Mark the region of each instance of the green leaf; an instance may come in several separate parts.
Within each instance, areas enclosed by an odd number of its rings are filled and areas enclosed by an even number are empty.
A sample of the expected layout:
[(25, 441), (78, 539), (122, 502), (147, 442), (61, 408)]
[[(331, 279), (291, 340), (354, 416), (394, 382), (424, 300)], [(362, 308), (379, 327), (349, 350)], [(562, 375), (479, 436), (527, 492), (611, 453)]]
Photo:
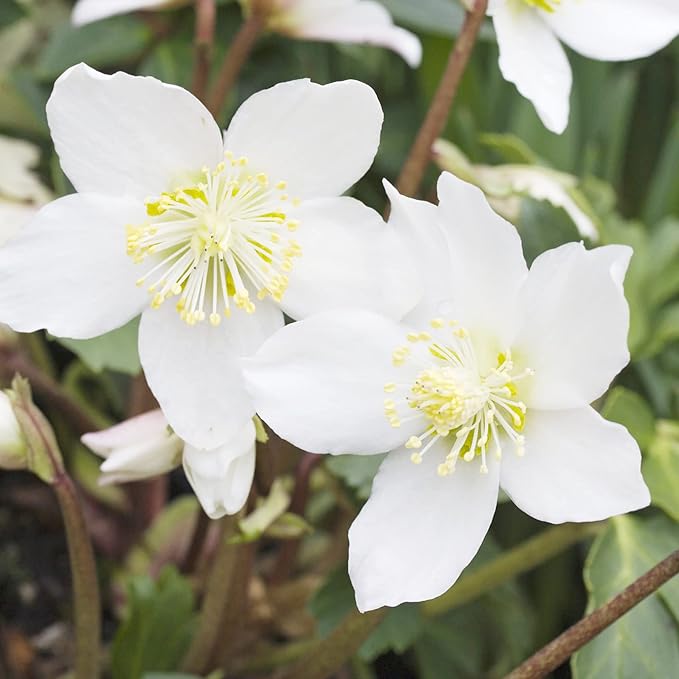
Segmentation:
[(625, 426), (643, 450), (649, 446), (655, 434), (655, 419), (651, 408), (644, 398), (634, 391), (621, 386), (616, 386), (609, 393), (601, 412), (602, 417)]
[(24, 12), (20, 5), (14, 0), (4, 0), (0, 6), (0, 28), (2, 28), (17, 21), (25, 16)]
[(359, 658), (369, 662), (390, 650), (402, 655), (414, 643), (423, 631), (424, 621), (416, 604), (403, 604), (394, 608), (389, 609), (383, 620), (363, 644), (359, 650)]
[(309, 610), (317, 620), (317, 630), (320, 637), (324, 638), (332, 632), (347, 614), (355, 610), (354, 593), (348, 574), (347, 565), (343, 565), (331, 573), (322, 586), (318, 589), (309, 602)]
[(151, 41), (152, 34), (148, 26), (142, 21), (132, 16), (118, 16), (79, 27), (72, 26), (69, 22), (58, 27), (52, 33), (47, 44), (41, 52), (36, 69), (38, 76), (45, 80), (54, 80), (64, 71), (77, 63), (84, 62), (95, 68), (99, 68), (132, 60), (140, 56)]
[(256, 509), (237, 523), (241, 534), (231, 538), (233, 542), (253, 541), (257, 539), (278, 519), (285, 513), (290, 503), (290, 496), (282, 479), (278, 478), (273, 482), (269, 495), (265, 498), (259, 500)]
[(342, 479), (350, 487), (354, 489), (361, 500), (369, 497), (373, 479), (376, 474), (385, 455), (348, 455), (328, 456), (325, 463), (328, 469), (334, 474)]
[(56, 338), (58, 342), (76, 354), (89, 367), (96, 372), (108, 369), (133, 375), (137, 374), (140, 370), (140, 364), (138, 352), (138, 336), (139, 318), (133, 320), (124, 326), (106, 334), (89, 340), (77, 340), (61, 338)]
[(147, 576), (140, 576), (131, 581), (129, 589), (129, 616), (118, 629), (111, 650), (111, 679), (140, 679), (149, 671), (169, 671), (177, 668), (189, 644), (195, 623), (193, 592), (190, 583), (178, 573), (174, 567), (165, 567), (155, 583)]
[(657, 427), (657, 433), (642, 463), (642, 474), (651, 491), (652, 503), (663, 510), (679, 523), (679, 422), (659, 421)]
[[(581, 649), (572, 659), (573, 679), (664, 679), (674, 675), (679, 664), (679, 579), (675, 578), (639, 604)], [(622, 516), (611, 519), (606, 529), (597, 539), (592, 547), (585, 566), (584, 577), (589, 593), (588, 612), (602, 605), (673, 551), (679, 542), (679, 526), (663, 515), (658, 515), (650, 519), (628, 516)]]

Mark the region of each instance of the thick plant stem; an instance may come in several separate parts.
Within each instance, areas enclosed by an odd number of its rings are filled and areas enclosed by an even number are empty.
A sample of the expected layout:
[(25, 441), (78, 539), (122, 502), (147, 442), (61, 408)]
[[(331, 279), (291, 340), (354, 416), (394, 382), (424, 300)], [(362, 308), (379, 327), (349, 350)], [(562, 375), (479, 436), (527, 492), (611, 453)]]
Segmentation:
[(101, 631), (100, 614), (100, 602), (95, 560), (77, 492), (70, 478), (64, 473), (60, 473), (52, 484), (57, 496), (63, 518), (67, 540), (72, 581), (74, 605), (75, 656), (74, 679), (95, 679), (100, 676), (100, 655), (99, 648)]
[(562, 524), (551, 528), (531, 538), (461, 578), (451, 589), (436, 599), (423, 603), (421, 609), (425, 615), (436, 616), (469, 602), (486, 592), (523, 573), (528, 571), (564, 551), (574, 544), (596, 533), (603, 527), (604, 523), (591, 523), (587, 524)]
[(208, 666), (214, 654), (219, 638), (224, 611), (229, 604), (234, 572), (236, 568), (239, 545), (230, 544), (229, 540), (237, 523), (237, 516), (226, 516), (221, 521), (221, 529), (220, 542), (210, 572), (204, 593), (198, 628), (182, 664), (182, 671), (199, 674), (212, 669)]
[(509, 674), (505, 679), (539, 679), (546, 676), (562, 664), (575, 652), (672, 578), (679, 573), (679, 550), (677, 550), (635, 581), (611, 600), (582, 619), (536, 653)]
[(325, 679), (330, 676), (352, 657), (385, 616), (388, 610), (383, 608), (363, 614), (356, 611), (352, 613), (326, 638), (316, 643), (309, 653), (304, 655), (300, 662), (283, 675), (281, 679)]
[(197, 513), (196, 520), (193, 530), (190, 543), (181, 567), (182, 573), (192, 573), (195, 569), (197, 565), (205, 546), (205, 542), (209, 532), (211, 520), (199, 506)]
[(217, 119), (232, 88), (242, 68), (250, 54), (265, 24), (264, 15), (257, 11), (253, 11), (240, 28), (235, 37), (221, 66), (214, 86), (208, 100), (208, 108), (213, 115)]
[(453, 102), (484, 18), (487, 7), (487, 0), (475, 0), (472, 10), (467, 13), (463, 26), (448, 61), (443, 75), (424, 121), (412, 146), (397, 182), (397, 188), (403, 195), (416, 196), (423, 176), (431, 157), (432, 145), (444, 129)]
[(207, 86), (209, 77), (215, 30), (216, 14), (216, 7), (215, 0), (195, 0), (195, 27), (194, 50), (194, 66), (191, 89), (194, 95), (201, 101), (205, 101)]

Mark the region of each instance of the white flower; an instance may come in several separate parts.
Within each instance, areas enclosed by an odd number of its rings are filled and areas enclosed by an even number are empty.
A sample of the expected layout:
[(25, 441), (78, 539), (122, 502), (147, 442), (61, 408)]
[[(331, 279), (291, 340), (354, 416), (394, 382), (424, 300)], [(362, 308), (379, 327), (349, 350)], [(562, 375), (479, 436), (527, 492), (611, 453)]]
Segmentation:
[(574, 242), (544, 253), (527, 269), (516, 230), (490, 209), (480, 190), (444, 172), (439, 181), (439, 207), (401, 196), (389, 186), (393, 222), (419, 263), (425, 286), (423, 301), (400, 324), (369, 311), (349, 310), (322, 314), (291, 325), (272, 336), (246, 364), (246, 378), (260, 414), (277, 433), (302, 448), (314, 452), (369, 454), (389, 451), (375, 479), (371, 496), (350, 530), (349, 570), (360, 610), (434, 598), (451, 586), (477, 551), (492, 521), (500, 486), (526, 513), (545, 522), (593, 521), (648, 505), (649, 494), (640, 473), (640, 451), (625, 427), (604, 420), (589, 404), (604, 393), (612, 379), (627, 363), (628, 308), (621, 283), (632, 251), (625, 246), (608, 246), (589, 251)]
[(11, 405), (9, 398), (4, 392), (0, 391), (0, 469), (24, 469), (27, 465), (26, 457), (27, 449), (26, 443)]
[(537, 200), (549, 202), (553, 206), (562, 208), (574, 223), (580, 235), (593, 241), (598, 240), (598, 230), (591, 208), (584, 197), (577, 189), (577, 178), (572, 175), (537, 165), (521, 164), (506, 164), (494, 166), (484, 165), (473, 165), (455, 145), (443, 139), (437, 139), (432, 148), (434, 159), (440, 168), (476, 185), (484, 191), (493, 209), (504, 217), (512, 221), (519, 220), (521, 208), (521, 197), (528, 196)]
[[(377, 0), (264, 0), (269, 3), (267, 22), (267, 29), (292, 37), (330, 42), (359, 43), (375, 45), (388, 48), (396, 52), (413, 68), (420, 66), (422, 49), (419, 39), (412, 33), (394, 25), (388, 10)], [(253, 0), (239, 0), (246, 12), (251, 10)]]
[(37, 146), (25, 141), (0, 135), (0, 245), (4, 244), (26, 223), (34, 216), (38, 208), (51, 199), (51, 194), (32, 169), (39, 163), (39, 150)]
[(161, 411), (156, 410), (128, 420), (103, 431), (87, 434), (82, 437), (83, 444), (105, 459), (101, 466), (100, 484), (120, 483), (140, 480), (166, 473), (183, 463), (185, 473), (206, 513), (213, 519), (238, 512), (244, 504), (250, 490), (254, 473), (255, 459), (255, 431), (252, 419), (233, 440), (215, 450), (199, 450), (184, 443), (169, 427)]
[(294, 318), (350, 303), (400, 316), (415, 304), (418, 292), (408, 272), (406, 253), (394, 233), (375, 212), (350, 197), (337, 197), (368, 170), (378, 145), (383, 112), (371, 87), (352, 80), (321, 86), (306, 80), (287, 82), (254, 95), (240, 107), (224, 137), (205, 107), (186, 90), (153, 79), (118, 73), (109, 77), (80, 64), (66, 72), (57, 82), (46, 111), (61, 166), (79, 192), (52, 202), (0, 252), (0, 321), (23, 333), (44, 328), (57, 337), (85, 339), (116, 329), (141, 312), (139, 351), (147, 380), (174, 432), (197, 449), (215, 449), (235, 438), (256, 413), (244, 386), (238, 357), (253, 353), (265, 338), (284, 324), (283, 310)]
[(187, 4), (192, 0), (77, 0), (74, 6), (71, 18), (73, 25), (82, 25), (113, 16), (141, 10), (152, 10), (167, 9)]
[(673, 0), (489, 0), (488, 15), (492, 16), (500, 52), (499, 65), (505, 79), (514, 83), (521, 94), (532, 102), (544, 125), (553, 132), (560, 133), (566, 128), (569, 115), (569, 100), (572, 78), (570, 66), (564, 50), (559, 41), (588, 58), (606, 61), (630, 60), (650, 55), (668, 44), (679, 32), (679, 4)]

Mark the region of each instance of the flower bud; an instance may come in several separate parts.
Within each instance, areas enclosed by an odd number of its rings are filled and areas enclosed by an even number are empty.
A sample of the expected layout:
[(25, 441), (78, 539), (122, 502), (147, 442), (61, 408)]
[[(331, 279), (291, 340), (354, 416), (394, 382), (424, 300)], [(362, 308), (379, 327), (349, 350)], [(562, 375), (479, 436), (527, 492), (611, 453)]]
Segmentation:
[(27, 467), (26, 455), (26, 443), (21, 431), (8, 397), (4, 392), (0, 392), (0, 468), (9, 469), (24, 469)]

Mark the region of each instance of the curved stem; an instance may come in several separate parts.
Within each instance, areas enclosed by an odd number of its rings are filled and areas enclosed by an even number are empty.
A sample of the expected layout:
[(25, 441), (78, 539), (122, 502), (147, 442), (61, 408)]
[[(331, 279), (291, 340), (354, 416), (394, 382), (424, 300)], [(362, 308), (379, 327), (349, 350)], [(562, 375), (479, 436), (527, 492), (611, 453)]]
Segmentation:
[(593, 535), (603, 527), (604, 523), (591, 523), (587, 524), (562, 524), (548, 529), (529, 539), (461, 578), (452, 588), (438, 598), (423, 603), (421, 609), (425, 615), (436, 616), (469, 602), (486, 592), (545, 562), (585, 538)]
[(99, 646), (101, 633), (99, 592), (94, 555), (76, 489), (70, 478), (63, 472), (56, 477), (53, 485), (60, 507), (63, 518), (67, 540), (73, 588), (75, 640), (75, 658), (74, 679), (95, 679), (100, 676), (100, 667)]
[(194, 66), (191, 89), (194, 95), (201, 101), (205, 101), (206, 92), (209, 76), (214, 38), (216, 17), (216, 7), (215, 0), (195, 0), (195, 15)]
[(410, 151), (397, 182), (397, 188), (404, 195), (414, 196), (418, 190), (427, 165), (431, 157), (431, 147), (444, 128), (453, 102), (484, 18), (487, 7), (487, 0), (475, 0), (473, 8), (466, 16), (463, 26), (450, 56), (432, 103)]
[(196, 512), (197, 515), (192, 534), (191, 541), (188, 548), (181, 567), (182, 573), (192, 573), (195, 569), (202, 554), (205, 546), (205, 541), (209, 533), (209, 529), (211, 524), (211, 520), (199, 506)]
[(219, 116), (230, 91), (264, 27), (265, 22), (262, 14), (254, 10), (241, 26), (236, 35), (221, 66), (214, 86), (208, 100), (208, 108), (215, 118)]
[(610, 601), (586, 616), (532, 656), (509, 674), (505, 679), (540, 679), (564, 663), (570, 656), (648, 596), (657, 590), (666, 582), (679, 573), (679, 550), (677, 550), (635, 581)]

